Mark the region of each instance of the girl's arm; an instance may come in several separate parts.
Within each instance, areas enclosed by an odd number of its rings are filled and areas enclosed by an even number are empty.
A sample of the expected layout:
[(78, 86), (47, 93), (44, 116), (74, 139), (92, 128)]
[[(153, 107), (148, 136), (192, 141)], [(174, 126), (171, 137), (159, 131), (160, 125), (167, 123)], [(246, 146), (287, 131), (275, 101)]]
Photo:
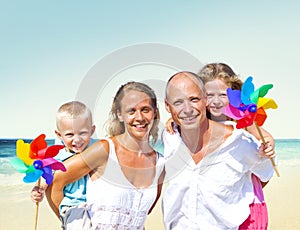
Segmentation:
[(174, 134), (173, 122), (174, 122), (172, 118), (173, 117), (169, 118), (165, 124), (165, 127), (166, 131), (170, 133), (170, 134)]
[[(274, 139), (270, 133), (261, 127), (260, 128), (261, 132), (264, 139), (266, 143), (265, 146), (263, 143), (260, 147), (260, 153), (268, 157), (273, 158), (276, 156), (275, 151), (275, 144)], [(247, 131), (257, 138), (258, 140), (262, 141), (262, 139), (255, 124), (254, 124), (251, 126), (247, 127)], [(268, 181), (266, 182), (262, 182), (261, 180), (261, 184), (263, 188), (264, 187), (267, 185)]]
[[(276, 156), (275, 151), (275, 143), (274, 139), (270, 133), (261, 127), (260, 128), (261, 132), (264, 139), (266, 143), (266, 144), (261, 146), (261, 149), (262, 147), (264, 151), (264, 155), (265, 155), (268, 157), (273, 158)], [(255, 125), (254, 124), (248, 127), (247, 126), (247, 131), (257, 138), (258, 140), (262, 141), (262, 139)]]
[(46, 191), (46, 195), (50, 206), (59, 218), (59, 206), (63, 198), (63, 189), (66, 185), (71, 183), (79, 179), (89, 173), (94, 169), (101, 166), (106, 164), (108, 157), (108, 145), (106, 140), (102, 140), (97, 142), (96, 142), (83, 152), (72, 157), (65, 161), (64, 160), (64, 164), (67, 170), (66, 172), (58, 171), (55, 172), (53, 181)]

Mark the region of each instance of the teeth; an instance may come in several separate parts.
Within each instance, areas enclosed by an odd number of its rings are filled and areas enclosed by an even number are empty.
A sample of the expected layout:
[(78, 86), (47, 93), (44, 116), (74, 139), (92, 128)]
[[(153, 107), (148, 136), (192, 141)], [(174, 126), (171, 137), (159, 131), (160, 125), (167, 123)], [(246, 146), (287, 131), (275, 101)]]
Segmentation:
[(191, 117), (182, 118), (182, 120), (190, 121), (194, 119), (195, 118), (197, 117), (195, 116)]

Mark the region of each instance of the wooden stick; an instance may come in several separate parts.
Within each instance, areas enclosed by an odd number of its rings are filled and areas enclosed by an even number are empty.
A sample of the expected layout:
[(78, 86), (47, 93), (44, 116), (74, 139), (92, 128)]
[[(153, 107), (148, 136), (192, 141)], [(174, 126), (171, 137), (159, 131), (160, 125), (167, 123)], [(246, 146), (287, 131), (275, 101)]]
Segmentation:
[[(260, 127), (255, 123), (255, 125), (258, 131), (262, 141), (265, 146), (266, 142), (261, 131)], [(270, 158), (272, 165), (275, 171), (277, 176), (280, 177), (280, 175), (276, 165), (273, 158)]]
[[(39, 206), (39, 202), (36, 202), (35, 216), (34, 225), (34, 230), (38, 229), (37, 228), (38, 214)], [(39, 188), (40, 186), (41, 179), (39, 178), (37, 185)]]

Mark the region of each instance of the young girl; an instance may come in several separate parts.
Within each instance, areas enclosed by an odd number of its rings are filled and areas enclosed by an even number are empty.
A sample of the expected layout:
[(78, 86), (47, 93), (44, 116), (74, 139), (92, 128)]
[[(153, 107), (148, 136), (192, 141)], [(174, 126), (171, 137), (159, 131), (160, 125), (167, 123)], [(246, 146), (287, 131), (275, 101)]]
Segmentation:
[[(207, 97), (208, 105), (207, 107), (212, 120), (220, 121), (221, 123), (229, 119), (222, 113), (223, 108), (227, 106), (229, 103), (226, 91), (228, 87), (229, 88), (241, 90), (242, 82), (228, 65), (221, 63), (211, 63), (213, 64), (208, 64), (202, 68), (199, 74), (204, 81)], [(252, 180), (254, 188), (254, 192), (255, 196), (252, 204), (250, 204), (250, 214), (248, 218), (240, 227), (240, 229), (267, 229), (268, 223), (268, 216), (266, 204), (264, 200), (263, 192), (262, 187), (266, 184), (261, 184), (260, 180), (252, 173)], [(270, 147), (274, 149), (274, 140), (270, 134), (266, 130), (262, 130), (266, 141), (268, 142)], [(251, 126), (246, 129), (258, 139), (260, 139), (259, 133), (254, 125)]]

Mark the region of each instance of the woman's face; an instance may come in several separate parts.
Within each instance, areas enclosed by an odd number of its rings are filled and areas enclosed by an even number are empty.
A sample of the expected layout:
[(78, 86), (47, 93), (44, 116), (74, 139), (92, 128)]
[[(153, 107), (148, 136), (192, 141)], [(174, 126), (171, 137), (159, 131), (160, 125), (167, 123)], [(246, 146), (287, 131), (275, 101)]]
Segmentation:
[(224, 121), (226, 120), (226, 116), (224, 115), (222, 111), (229, 103), (229, 101), (227, 95), (227, 91), (226, 91), (229, 86), (224, 83), (225, 82), (219, 79), (214, 79), (216, 80), (208, 81), (205, 85), (206, 92), (207, 98), (207, 108), (210, 113), (213, 120), (220, 121)]
[(130, 135), (130, 136), (139, 140), (148, 140), (150, 131), (152, 127), (154, 121), (155, 115), (156, 117), (155, 111), (151, 104), (151, 100), (149, 96), (145, 93), (138, 91), (134, 90), (130, 90), (123, 98), (121, 101), (121, 108), (118, 112), (118, 117), (120, 122), (124, 122), (125, 132)]

